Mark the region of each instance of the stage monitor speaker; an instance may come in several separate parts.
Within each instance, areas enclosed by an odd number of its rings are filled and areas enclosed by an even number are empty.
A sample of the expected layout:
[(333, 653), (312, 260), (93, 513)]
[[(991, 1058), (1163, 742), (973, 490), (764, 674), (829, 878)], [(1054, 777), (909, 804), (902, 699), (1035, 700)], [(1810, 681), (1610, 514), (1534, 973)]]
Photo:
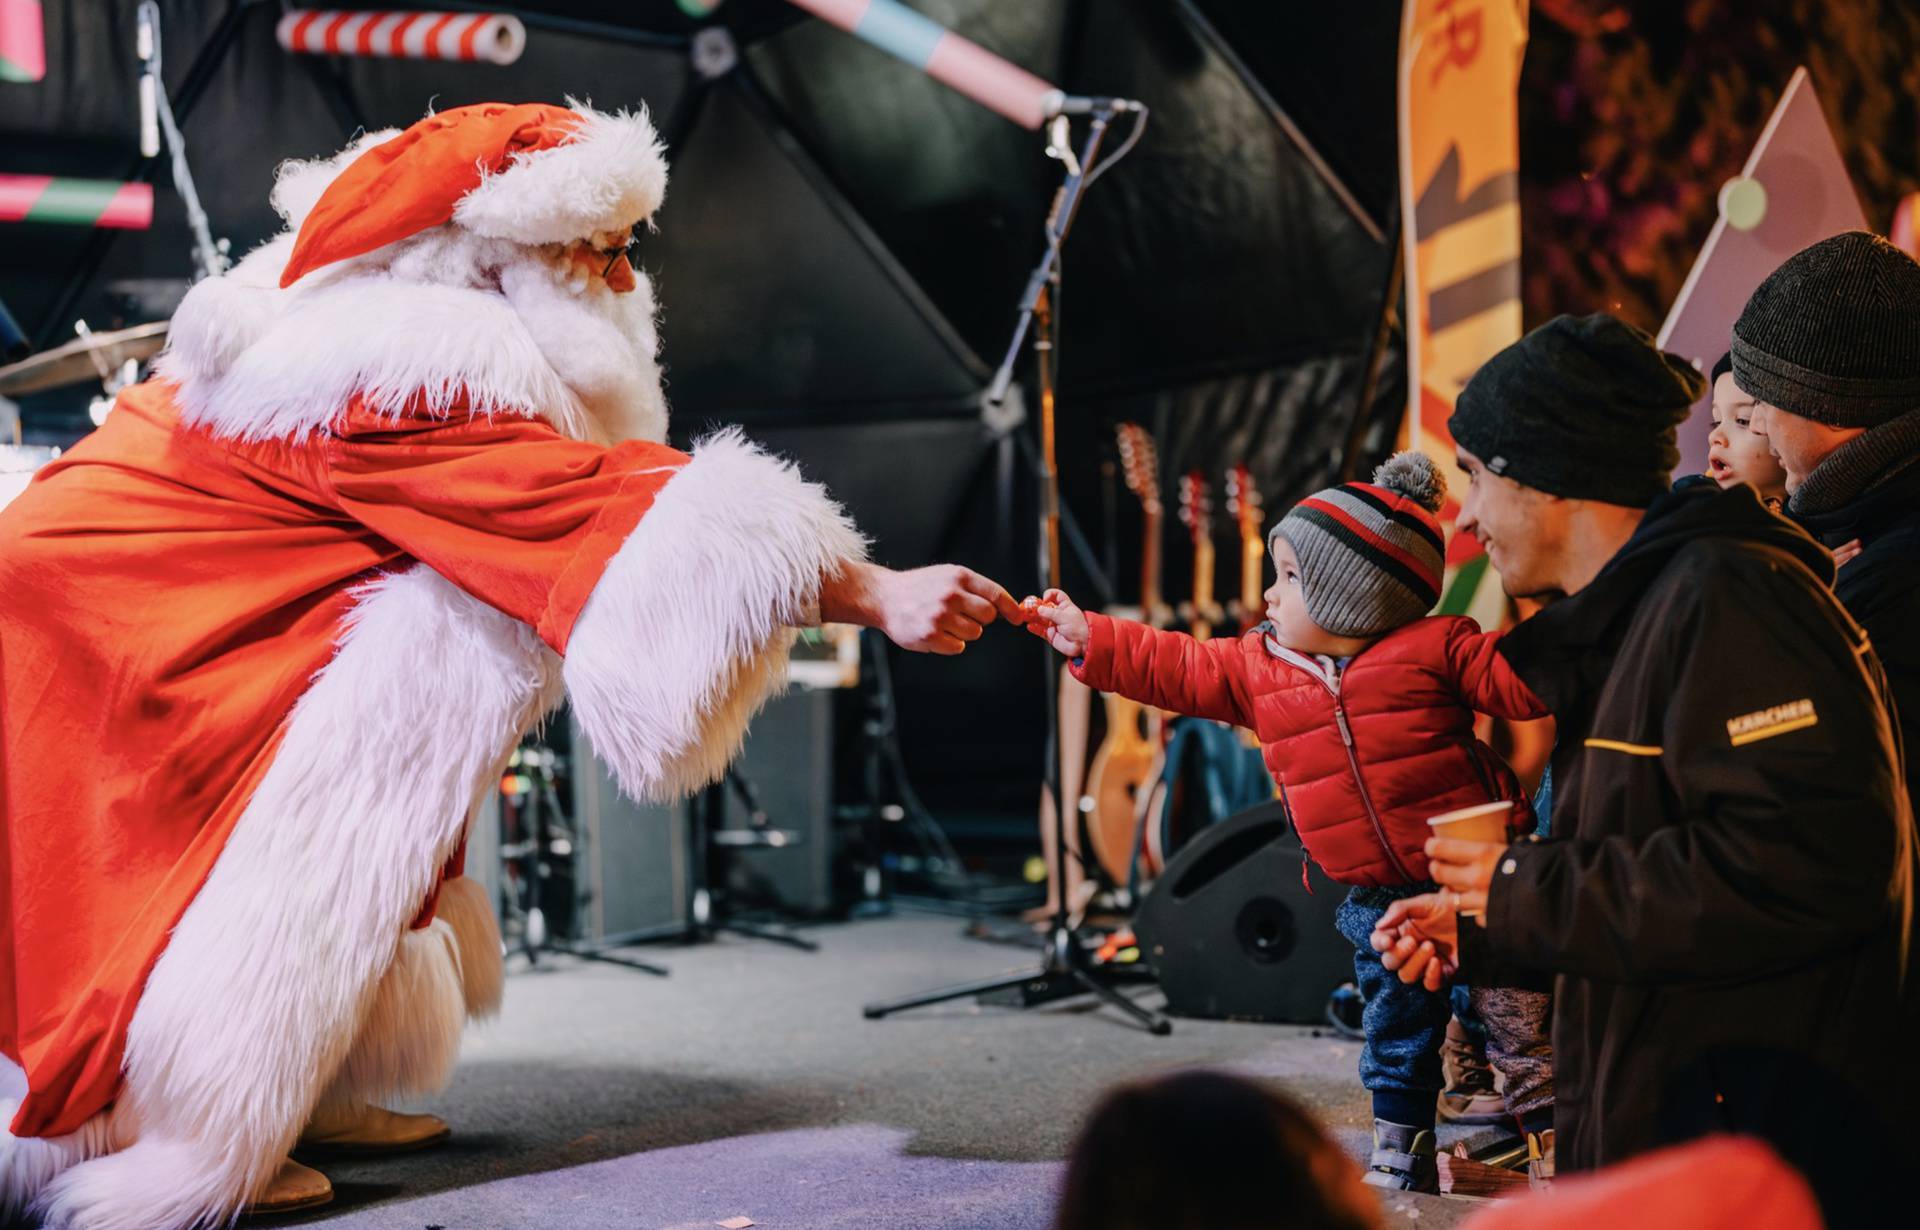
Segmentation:
[(1134, 930), (1166, 996), (1168, 1012), (1182, 1016), (1284, 1023), (1324, 1023), (1331, 992), (1353, 977), (1353, 949), (1336, 930), (1333, 913), (1346, 890), (1322, 878), (1311, 894), (1303, 883), (1304, 853), (1279, 800), (1232, 817), (1195, 835), (1169, 864), (1139, 909)]
[(690, 914), (686, 804), (640, 805), (621, 794), (607, 766), (594, 754), (590, 741), (569, 714), (570, 753), (573, 818), (584, 840), (584, 867), (576, 868), (576, 881), (584, 898), (580, 939), (591, 941), (612, 936), (666, 934), (684, 926)]
[[(735, 767), (755, 788), (769, 828), (797, 836), (791, 845), (731, 849), (727, 855), (730, 871), (726, 888), (739, 908), (766, 906), (808, 917), (823, 917), (835, 910), (833, 867), (835, 835), (833, 817), (835, 690), (796, 687), (774, 700), (755, 718)], [(724, 828), (736, 830), (750, 828), (750, 817), (737, 791), (727, 790)]]

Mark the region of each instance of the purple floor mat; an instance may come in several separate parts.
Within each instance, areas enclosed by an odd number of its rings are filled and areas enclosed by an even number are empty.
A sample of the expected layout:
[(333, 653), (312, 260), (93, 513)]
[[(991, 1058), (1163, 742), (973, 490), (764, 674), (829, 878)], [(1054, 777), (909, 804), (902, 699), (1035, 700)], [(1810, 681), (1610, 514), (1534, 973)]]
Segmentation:
[[(1057, 1164), (990, 1162), (907, 1155), (908, 1133), (874, 1125), (853, 1125), (724, 1139), (510, 1178), (313, 1220), (307, 1224), (337, 1228), (505, 1230), (564, 1227), (574, 1230), (709, 1230), (718, 1223), (743, 1215), (766, 1230), (912, 1226), (913, 1230), (1041, 1230), (1049, 1224), (1061, 1167)], [(344, 1200), (352, 1198), (351, 1175), (343, 1171), (335, 1176)]]

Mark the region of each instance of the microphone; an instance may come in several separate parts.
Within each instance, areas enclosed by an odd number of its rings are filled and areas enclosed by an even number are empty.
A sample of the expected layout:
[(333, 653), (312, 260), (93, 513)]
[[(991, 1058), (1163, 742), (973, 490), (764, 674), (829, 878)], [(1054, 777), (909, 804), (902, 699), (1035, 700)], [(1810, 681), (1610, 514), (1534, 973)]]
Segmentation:
[(1136, 100), (1115, 97), (1070, 95), (1058, 90), (1053, 90), (1043, 97), (1042, 106), (1047, 117), (1062, 115), (1083, 115), (1102, 110), (1116, 112), (1138, 112), (1144, 109), (1143, 104)]
[(161, 148), (158, 115), (158, 85), (154, 71), (158, 51), (151, 6), (143, 3), (137, 13), (136, 51), (142, 67), (138, 83), (138, 93), (140, 128), (140, 151), (143, 158), (157, 157)]

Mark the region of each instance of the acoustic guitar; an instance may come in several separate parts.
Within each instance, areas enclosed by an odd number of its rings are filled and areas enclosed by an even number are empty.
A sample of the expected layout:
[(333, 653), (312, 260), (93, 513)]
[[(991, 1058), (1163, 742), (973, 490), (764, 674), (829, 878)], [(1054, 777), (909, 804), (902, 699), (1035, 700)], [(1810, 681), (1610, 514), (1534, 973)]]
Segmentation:
[(1194, 637), (1202, 641), (1210, 639), (1215, 628), (1226, 623), (1227, 615), (1215, 598), (1216, 551), (1212, 540), (1211, 497), (1204, 473), (1196, 468), (1180, 480), (1180, 521), (1188, 529), (1193, 555), (1193, 580), (1191, 597), (1182, 612)]
[[(1188, 531), (1192, 554), (1192, 587), (1189, 599), (1180, 612), (1195, 640), (1206, 641), (1228, 618), (1215, 597), (1216, 552), (1212, 539), (1211, 496), (1203, 470), (1195, 469), (1183, 476), (1179, 485), (1179, 520)], [(1168, 782), (1165, 741), (1157, 741), (1152, 772), (1153, 783), (1135, 820), (1143, 835), (1141, 857), (1142, 875), (1157, 879), (1172, 851), (1166, 847), (1169, 835), (1162, 818), (1167, 814)]]
[[(1146, 801), (1142, 794), (1155, 779), (1160, 740), (1160, 715), (1126, 698), (1109, 694), (1104, 697), (1107, 733), (1092, 762), (1086, 790), (1093, 804), (1087, 816), (1088, 844), (1100, 868), (1114, 885), (1127, 885), (1136, 846), (1137, 818)], [(1143, 520), (1140, 617), (1153, 626), (1164, 626), (1171, 618), (1160, 592), (1160, 542), (1162, 519), (1157, 451), (1149, 434), (1137, 424), (1121, 423), (1117, 429), (1125, 485), (1140, 503)]]
[(1241, 549), (1239, 595), (1234, 613), (1243, 632), (1250, 630), (1265, 620), (1264, 577), (1266, 551), (1263, 530), (1264, 512), (1259, 491), (1246, 464), (1237, 464), (1230, 470), (1227, 480), (1227, 512), (1236, 519)]
[[(1236, 521), (1241, 550), (1239, 590), (1234, 613), (1243, 634), (1258, 626), (1266, 617), (1264, 590), (1266, 559), (1262, 497), (1248, 467), (1243, 463), (1231, 467), (1227, 479), (1227, 511)], [(1242, 728), (1239, 738), (1246, 747), (1258, 750), (1260, 743), (1253, 731)]]

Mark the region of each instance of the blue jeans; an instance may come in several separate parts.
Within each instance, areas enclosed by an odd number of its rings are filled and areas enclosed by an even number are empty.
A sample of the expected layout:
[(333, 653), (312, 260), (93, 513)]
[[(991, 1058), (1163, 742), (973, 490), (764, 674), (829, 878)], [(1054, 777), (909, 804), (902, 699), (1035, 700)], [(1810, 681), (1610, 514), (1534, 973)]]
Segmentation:
[[(1365, 1037), (1360, 1063), (1362, 1085), (1375, 1095), (1375, 1117), (1420, 1125), (1421, 1118), (1409, 1119), (1414, 1107), (1424, 1104), (1424, 1121), (1430, 1124), (1442, 1080), (1440, 1047), (1451, 1011), (1448, 991), (1430, 992), (1423, 987), (1404, 983), (1384, 967), (1369, 943), (1374, 926), (1392, 901), (1433, 890), (1431, 883), (1387, 888), (1352, 888), (1337, 909), (1335, 920), (1340, 933), (1353, 944), (1356, 980), (1365, 1000), (1363, 1023)], [(1410, 1108), (1402, 1113), (1388, 1113), (1397, 1102)]]

